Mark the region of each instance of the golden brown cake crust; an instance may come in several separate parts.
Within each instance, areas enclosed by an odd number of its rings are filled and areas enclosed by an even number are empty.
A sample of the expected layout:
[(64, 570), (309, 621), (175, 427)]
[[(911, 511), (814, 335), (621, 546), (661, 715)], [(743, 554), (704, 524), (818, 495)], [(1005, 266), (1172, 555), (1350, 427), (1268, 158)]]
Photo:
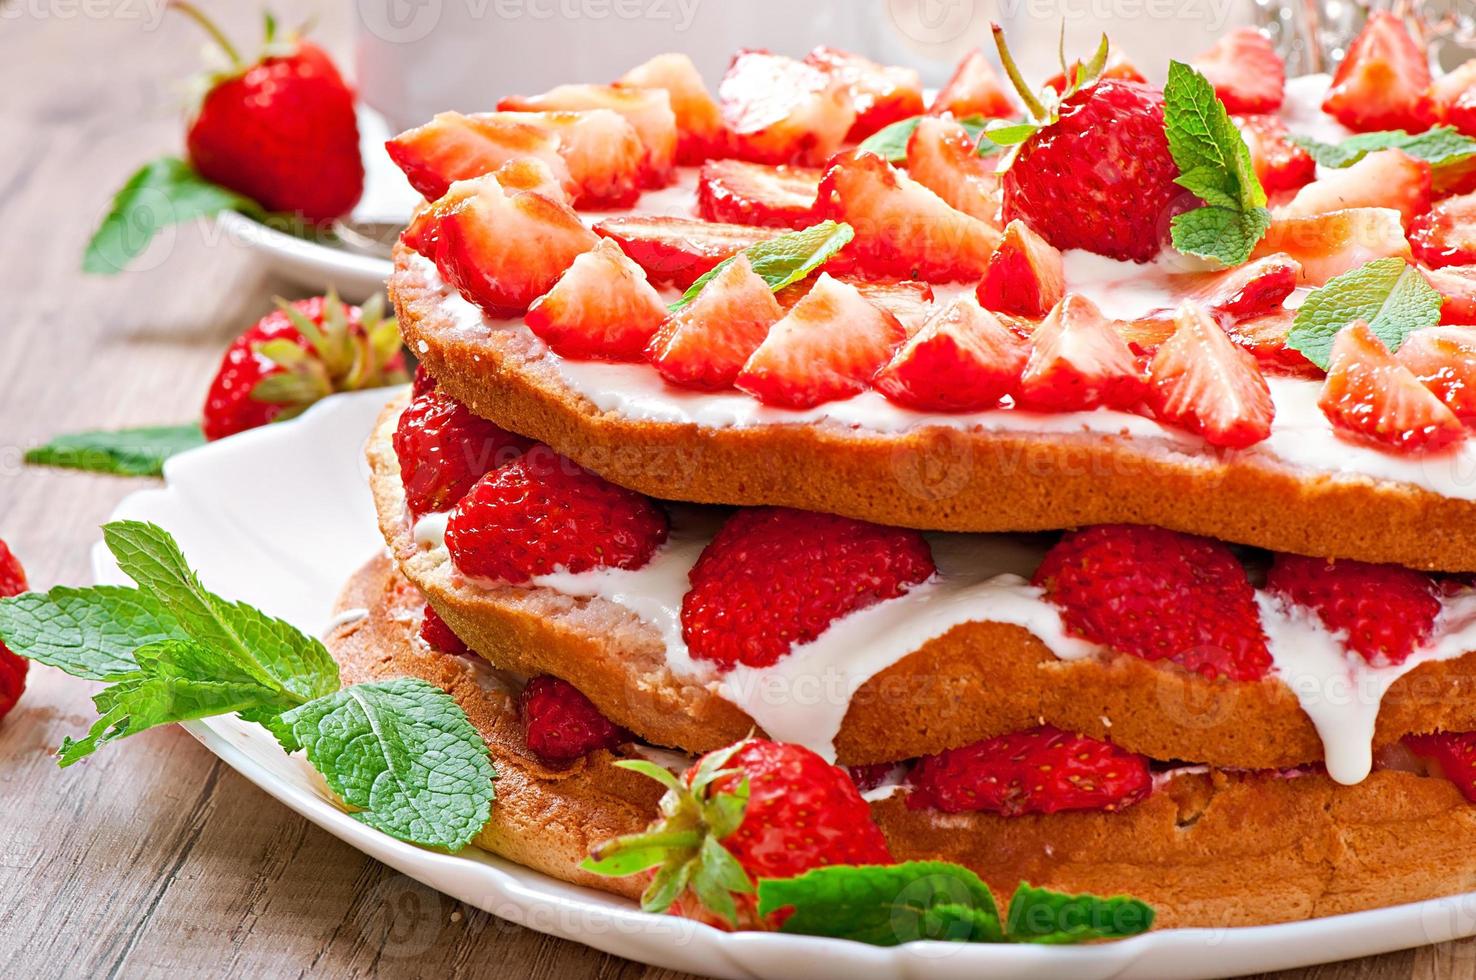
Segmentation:
[(868, 433), (835, 425), (798, 424), (727, 428), (635, 420), (601, 410), (566, 384), (538, 353), (525, 331), (478, 332), (459, 329), (441, 303), (443, 294), (411, 264), (412, 252), (398, 244), (388, 289), (397, 309), (404, 338), (448, 392), (480, 415), (546, 444), (614, 482), (662, 499), (743, 505), (775, 504), (840, 514), (898, 526), (957, 531), (1023, 531), (1119, 522), (1151, 524), (1276, 550), (1452, 571), (1476, 571), (1476, 502), (1446, 498), (1407, 484), (1300, 474), (1252, 454), (1211, 458), (1147, 451), (1116, 435), (1030, 436), (930, 428), (894, 435)]
[[(1028, 631), (1008, 624), (980, 622), (959, 625), (865, 682), (853, 698), (835, 743), (843, 764), (890, 763), (1045, 723), (1113, 742), (1150, 757), (1245, 769), (1284, 768), (1323, 760), (1322, 742), (1290, 689), (1274, 679), (1251, 683), (1211, 681), (1167, 663), (1152, 663), (1127, 655), (1063, 662)], [(547, 589), (478, 586), (461, 580), (444, 552), (419, 549), (407, 521), (398, 464), (390, 437), (404, 400), (388, 405), (367, 450), (381, 532), (402, 570), (453, 629), (492, 664), (523, 674), (553, 673), (578, 687), (609, 717), (653, 743), (701, 753), (736, 741), (757, 727), (745, 712), (703, 686), (684, 681), (667, 669), (661, 634), (623, 607), (598, 598), (575, 599)], [(1397, 681), (1383, 698), (1374, 744), (1390, 744), (1408, 733), (1476, 729), (1476, 659), (1476, 652), (1454, 660), (1425, 663)]]

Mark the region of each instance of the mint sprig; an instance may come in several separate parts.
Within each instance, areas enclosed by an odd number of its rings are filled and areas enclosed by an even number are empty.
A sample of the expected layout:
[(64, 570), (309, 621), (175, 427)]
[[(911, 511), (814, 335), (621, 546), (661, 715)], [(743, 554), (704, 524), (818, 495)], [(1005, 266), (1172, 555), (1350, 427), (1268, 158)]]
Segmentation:
[[(858, 151), (872, 153), (894, 164), (903, 163), (907, 160), (907, 147), (911, 137), (922, 120), (929, 117), (918, 115), (889, 124), (866, 138), (857, 147)], [(975, 114), (956, 120), (977, 144), (986, 127), (987, 123), (983, 116)], [(982, 156), (994, 152), (994, 146), (979, 147)]]
[(1102, 939), (1123, 938), (1149, 931), (1156, 917), (1152, 907), (1137, 899), (1127, 896), (1100, 897), (1088, 894), (1073, 895), (1031, 886), (1022, 882), (1011, 898), (1005, 932), (1010, 942), (1063, 945)]
[[(741, 253), (746, 255), (754, 271), (776, 291), (803, 279), (822, 265), (853, 239), (854, 231), (849, 224), (827, 220), (808, 228), (787, 233), (752, 245)], [(723, 271), (734, 260), (730, 256), (696, 280), (670, 308), (673, 313), (683, 308), (695, 299), (705, 285)]]
[(1371, 152), (1389, 149), (1398, 149), (1430, 164), (1437, 190), (1443, 190), (1476, 167), (1476, 140), (1449, 126), (1439, 126), (1415, 135), (1401, 130), (1372, 132), (1354, 135), (1336, 144), (1325, 143), (1305, 136), (1293, 135), (1291, 140), (1304, 149), (1322, 166), (1337, 169), (1345, 168), (1360, 161)]
[(1177, 251), (1234, 266), (1244, 263), (1269, 227), (1271, 218), (1265, 193), (1254, 170), (1249, 150), (1210, 83), (1203, 75), (1185, 63), (1171, 61), (1164, 91), (1165, 130), (1171, 154), (1181, 173), (1174, 181), (1204, 201), (1204, 206), (1178, 214), (1171, 221), (1172, 242)]
[(1334, 339), (1339, 331), (1356, 320), (1364, 320), (1391, 352), (1397, 351), (1410, 332), (1439, 323), (1443, 299), (1418, 270), (1397, 256), (1372, 261), (1359, 268), (1335, 277), (1306, 297), (1298, 311), (1286, 343), (1324, 371), (1328, 368)]
[(91, 430), (57, 436), (47, 443), (27, 450), (24, 456), (25, 463), (128, 476), (159, 476), (167, 458), (204, 444), (205, 439), (198, 422), (175, 426), (154, 426), (114, 430)]

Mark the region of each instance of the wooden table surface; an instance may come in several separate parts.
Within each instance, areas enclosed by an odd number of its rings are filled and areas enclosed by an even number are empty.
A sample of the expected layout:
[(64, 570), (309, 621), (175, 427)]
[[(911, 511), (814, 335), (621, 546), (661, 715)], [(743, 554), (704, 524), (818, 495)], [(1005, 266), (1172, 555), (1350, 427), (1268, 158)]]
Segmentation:
[[(460, 905), (359, 854), (271, 800), (175, 727), (139, 735), (63, 772), (50, 757), (64, 735), (83, 732), (93, 717), (89, 685), (34, 667), (29, 690), (0, 730), (0, 977), (143, 977), (186, 971), (199, 975), (286, 976), (673, 977), (512, 925)], [(22, 467), (22, 449), (64, 430), (180, 421), (194, 416), (223, 345), (291, 287), (264, 274), (252, 254), (193, 225), (156, 247), (135, 270), (112, 278), (85, 278), (78, 269), (83, 244), (114, 190), (139, 162), (180, 145), (180, 100), (176, 84), (194, 69), (201, 36), (180, 17), (159, 18), (155, 0), (0, 0), (0, 287), (8, 320), (0, 330), (0, 534), (26, 562), (34, 588), (89, 582), (88, 550), (118, 499), (149, 482)], [(1476, 977), (1476, 947), (1462, 942), (1281, 975), (1306, 978)], [(322, 3), (317, 35), (341, 56), (349, 43), (348, 3)], [(253, 3), (207, 3), (237, 39), (257, 30)], [(274, 4), (287, 23), (297, 11)]]

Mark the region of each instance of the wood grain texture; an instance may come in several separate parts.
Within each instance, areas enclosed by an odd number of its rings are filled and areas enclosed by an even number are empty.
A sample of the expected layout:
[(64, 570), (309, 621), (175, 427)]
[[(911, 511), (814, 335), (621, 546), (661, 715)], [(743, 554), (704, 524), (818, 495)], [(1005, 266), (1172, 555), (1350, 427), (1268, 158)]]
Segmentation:
[[(143, 734), (62, 772), (50, 755), (63, 736), (82, 730), (91, 721), (90, 685), (36, 668), (21, 706), (0, 728), (0, 977), (306, 976), (578, 977), (676, 979), (676, 975), (613, 958), (475, 912), (357, 853), (265, 796), (175, 727)], [(59, 431), (173, 421), (193, 417), (223, 345), (289, 287), (264, 275), (250, 254), (206, 228), (187, 226), (161, 240), (134, 271), (102, 280), (78, 272), (82, 246), (116, 186), (143, 160), (179, 146), (181, 105), (174, 84), (194, 70), (200, 35), (181, 18), (158, 19), (158, 0), (0, 0), (0, 294), (6, 306), (0, 333), (0, 535), (24, 558), (35, 587), (89, 581), (88, 551), (113, 505), (145, 482), (21, 467), (21, 451)], [(1287, 980), (1402, 980), (1476, 977), (1476, 945), (1457, 943), (1280, 975)], [(319, 14), (318, 36), (340, 55), (348, 48), (350, 3), (275, 4), (285, 23)], [(254, 3), (208, 3), (235, 38), (248, 39), (256, 29)]]

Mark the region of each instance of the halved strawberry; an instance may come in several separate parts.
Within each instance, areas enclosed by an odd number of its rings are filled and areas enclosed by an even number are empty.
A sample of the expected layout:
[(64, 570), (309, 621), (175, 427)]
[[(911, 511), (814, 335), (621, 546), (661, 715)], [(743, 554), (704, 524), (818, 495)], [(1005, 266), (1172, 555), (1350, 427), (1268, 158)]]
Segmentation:
[(1022, 409), (1051, 412), (1088, 410), (1102, 407), (1125, 409), (1139, 405), (1147, 392), (1143, 368), (1126, 342), (1096, 306), (1082, 295), (1069, 294), (1053, 309), (1031, 336), (1031, 353), (1021, 377), (1015, 400)]
[(462, 199), (454, 209), (435, 218), (428, 236), (435, 241), (433, 259), (445, 280), (493, 318), (522, 314), (536, 298), (546, 292), (578, 255), (594, 247), (598, 239), (569, 207), (535, 192), (507, 193), (491, 174), (452, 188)]
[(1440, 450), (1464, 438), (1466, 431), (1457, 416), (1406, 367), (1395, 358), (1364, 321), (1356, 321), (1340, 331), (1334, 340), (1328, 375), (1318, 404), (1337, 431), (1407, 453)]
[[(422, 207), (414, 214), (401, 237), (406, 245), (423, 255), (433, 258), (439, 219), (455, 210), (462, 201), (475, 194), (478, 185), (474, 179), (454, 182), (444, 195)], [(543, 161), (534, 157), (519, 157), (508, 161), (491, 173), (491, 177), (509, 194), (521, 191), (532, 191), (559, 203), (569, 204), (565, 188), (556, 177), (554, 171)]]
[(1348, 648), (1376, 668), (1402, 663), (1429, 639), (1441, 607), (1431, 575), (1399, 566), (1278, 554), (1266, 576), (1267, 590), (1316, 614), (1328, 630), (1343, 637)]
[(493, 172), (494, 177), (506, 192), (529, 191), (539, 193), (561, 203), (569, 203), (565, 188), (554, 172), (544, 160), (528, 157), (520, 157), (509, 161)]
[(984, 271), (1001, 235), (993, 227), (948, 205), (943, 199), (875, 155), (852, 151), (838, 155), (822, 180), (816, 211), (852, 225), (856, 235), (840, 254), (854, 261), (858, 268), (877, 275), (940, 282), (977, 279)]
[(1432, 189), (1431, 169), (1429, 164), (1398, 149), (1390, 149), (1371, 153), (1347, 168), (1335, 170), (1301, 188), (1289, 203), (1277, 210), (1279, 218), (1307, 217), (1355, 208), (1392, 208), (1399, 211), (1405, 224), (1430, 209)]
[[(1110, 79), (1139, 83), (1146, 83), (1147, 79), (1131, 60), (1116, 46), (1110, 48), (1104, 69), (1097, 80)], [(1047, 80), (1045, 86), (1059, 93), (1064, 91), (1067, 81), (1065, 73), (1058, 73)], [(1080, 61), (1075, 61), (1069, 68), (1074, 72), (1080, 68)]]
[(815, 223), (814, 208), (822, 173), (820, 169), (751, 163), (738, 160), (712, 160), (703, 166), (697, 187), (697, 205), (700, 216), (710, 221), (747, 225), (802, 229)]
[(988, 119), (1013, 117), (1018, 111), (1007, 87), (989, 62), (981, 49), (975, 48), (959, 62), (954, 72), (929, 105), (928, 112), (934, 115), (951, 114), (954, 118), (961, 119), (971, 115), (978, 115)]
[(1409, 33), (1401, 19), (1387, 11), (1375, 11), (1349, 49), (1338, 69), (1322, 105), (1323, 110), (1352, 130), (1365, 131), (1403, 129), (1415, 133), (1430, 125), (1430, 111), (1424, 97), (1432, 81), (1427, 54)]
[(882, 65), (856, 54), (833, 47), (822, 46), (814, 49), (805, 57), (805, 62), (840, 80), (845, 87), (855, 114), (855, 120), (846, 136), (848, 140), (859, 141), (891, 123), (921, 114), (924, 108), (921, 78), (916, 70), (902, 67)]
[(1408, 236), (1413, 253), (1422, 263), (1433, 268), (1455, 265), (1476, 265), (1476, 193), (1443, 199), (1438, 202), (1425, 214), (1417, 218), (1410, 224)]
[(965, 292), (937, 311), (897, 352), (889, 363), (877, 374), (873, 385), (892, 402), (923, 411), (976, 411), (994, 407), (1015, 388), (1028, 356), (1029, 344)]
[(681, 53), (663, 53), (654, 57), (625, 73), (615, 84), (619, 86), (643, 89), (661, 89), (667, 92), (678, 130), (676, 162), (685, 165), (699, 164), (710, 157), (720, 155), (726, 147), (726, 136), (719, 106), (706, 89), (700, 74), (689, 57)]
[(1353, 208), (1307, 217), (1274, 219), (1267, 233), (1253, 251), (1253, 257), (1257, 258), (1279, 253), (1287, 253), (1301, 265), (1299, 285), (1321, 286), (1334, 277), (1357, 268), (1377, 258), (1392, 257), (1411, 258), (1399, 211), (1389, 208)]
[(1476, 265), (1443, 267), (1438, 269), (1421, 269), (1422, 273), (1434, 289), (1441, 294), (1443, 301), (1441, 309), (1441, 323), (1449, 325), (1476, 324)]
[(1176, 312), (1176, 332), (1161, 344), (1151, 363), (1148, 402), (1159, 420), (1201, 435), (1211, 445), (1241, 449), (1269, 437), (1274, 410), (1268, 386), (1252, 355), (1235, 345), (1204, 308), (1187, 300)]
[(1402, 741), (1415, 755), (1432, 763), (1432, 771), (1453, 783), (1468, 801), (1476, 802), (1476, 732), (1437, 732), (1432, 734), (1406, 735)]
[(604, 109), (618, 113), (634, 128), (644, 149), (643, 182), (648, 187), (663, 186), (670, 181), (675, 164), (678, 136), (677, 123), (669, 95), (661, 88), (634, 88), (589, 84), (565, 84), (535, 96), (510, 96), (498, 99), (497, 110), (515, 112), (576, 111)]
[(580, 111), (525, 112), (500, 114), (511, 118), (527, 120), (554, 133), (560, 141), (560, 153), (569, 170), (575, 189), (572, 195), (574, 206), (582, 208), (623, 208), (633, 206), (640, 194), (645, 172), (646, 150), (635, 128), (620, 114), (606, 108)]
[(840, 280), (855, 286), (868, 301), (891, 313), (899, 320), (910, 335), (916, 332), (934, 311), (934, 292), (931, 284), (914, 280), (891, 281), (859, 278), (841, 275)]
[(624, 254), (619, 245), (607, 238), (598, 240), (592, 249), (576, 257), (557, 283), (528, 309), (523, 321), (558, 354), (569, 358), (638, 361), (651, 338), (667, 315), (667, 308), (641, 268)]
[(1002, 200), (1001, 180), (995, 170), (995, 160), (980, 158), (975, 151), (975, 141), (960, 124), (950, 119), (926, 117), (919, 122), (907, 144), (907, 175), (931, 190), (952, 207), (994, 226), (999, 226)]
[(1270, 194), (1299, 188), (1313, 180), (1316, 175), (1316, 161), (1305, 149), (1291, 141), (1289, 132), (1280, 116), (1273, 114), (1236, 116), (1234, 120), (1250, 152), (1252, 164), (1263, 188)]
[(906, 331), (893, 315), (866, 300), (856, 288), (822, 273), (810, 291), (773, 327), (738, 375), (735, 385), (767, 404), (793, 408), (805, 408), (859, 394), (906, 336)]
[(490, 173), (514, 159), (535, 158), (544, 162), (563, 186), (572, 190), (574, 185), (567, 166), (561, 156), (559, 137), (546, 128), (531, 121), (501, 114), (464, 115), (456, 112), (441, 112), (426, 124), (399, 134), (384, 145), (388, 155), (404, 172), (411, 185), (429, 201), (442, 198), (453, 181), (470, 179)]
[(1017, 219), (1009, 223), (983, 277), (976, 289), (978, 301), (987, 309), (1036, 319), (1044, 316), (1064, 297), (1065, 281), (1062, 253)]
[(1190, 63), (1211, 82), (1223, 106), (1231, 113), (1267, 113), (1276, 111), (1284, 101), (1285, 65), (1268, 37), (1253, 27), (1243, 27), (1228, 33)]
[(1476, 121), (1476, 57), (1447, 73), (1433, 80), (1426, 94), (1426, 102), (1432, 123), (1454, 126), (1465, 135), (1476, 135), (1476, 129), (1469, 124)]
[(1406, 338), (1396, 354), (1396, 360), (1410, 370), (1413, 375), (1436, 395), (1454, 414), (1463, 419), (1476, 419), (1476, 327), (1462, 326), (1436, 326), (1413, 331)]
[(1225, 325), (1226, 332), (1232, 341), (1252, 355), (1266, 372), (1320, 379), (1323, 373), (1299, 351), (1287, 345), (1287, 338), (1295, 322), (1296, 310), (1281, 308), (1262, 315), (1233, 321)]
[(1255, 317), (1278, 310), (1294, 291), (1301, 273), (1300, 263), (1284, 253), (1273, 253), (1238, 267), (1206, 275), (1187, 296), (1216, 314), (1238, 319)]
[(731, 138), (731, 151), (736, 157), (757, 162), (820, 165), (840, 147), (856, 116), (843, 81), (809, 64), (762, 50), (742, 49), (735, 54), (719, 86), (719, 105)]
[(741, 254), (703, 287), (693, 302), (667, 318), (649, 344), (646, 357), (669, 382), (686, 387), (721, 389), (731, 387), (743, 366), (766, 337), (771, 327), (784, 315), (769, 285), (754, 272), (746, 256)]
[(603, 220), (593, 226), (595, 233), (618, 242), (626, 254), (645, 270), (652, 282), (671, 283), (684, 288), (725, 259), (759, 242), (782, 234), (779, 230), (674, 217), (634, 215)]

